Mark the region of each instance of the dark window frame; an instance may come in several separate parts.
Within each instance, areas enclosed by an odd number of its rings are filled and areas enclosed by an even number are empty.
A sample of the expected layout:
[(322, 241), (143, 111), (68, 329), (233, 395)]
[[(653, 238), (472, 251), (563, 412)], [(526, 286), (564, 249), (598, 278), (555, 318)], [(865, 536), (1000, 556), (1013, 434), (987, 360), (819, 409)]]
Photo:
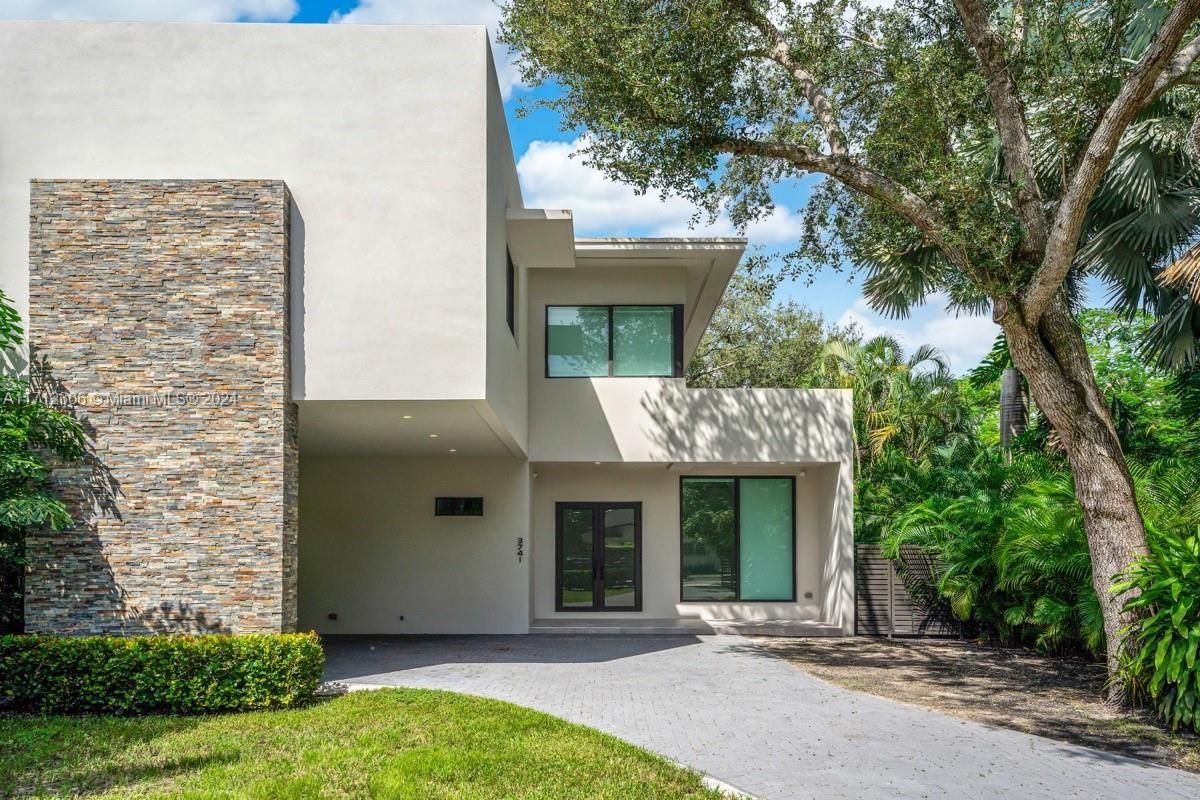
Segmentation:
[[(483, 505), (484, 498), (480, 496), (439, 496), (435, 498), (434, 517), (480, 517), (484, 516)], [(475, 505), (473, 501), (478, 501), (477, 506), (478, 511), (474, 510)]]
[[(617, 613), (638, 612), (643, 611), (643, 586), (642, 553), (643, 534), (642, 525), (642, 501), (560, 501), (555, 503), (555, 611), (567, 613), (575, 612), (589, 613), (613, 612)], [(603, 536), (597, 536), (596, 532), (603, 529), (602, 510), (612, 508), (632, 508), (634, 513), (634, 544), (636, 557), (634, 569), (635, 593), (633, 606), (606, 607), (603, 603), (603, 595), (598, 588), (604, 577), (593, 578), (593, 605), (589, 607), (564, 606), (562, 602), (562, 569), (563, 563), (562, 528), (563, 510), (568, 508), (590, 508), (593, 516), (593, 570), (597, 559), (596, 552), (603, 552)], [(597, 596), (600, 600), (600, 606), (596, 605)]]
[(517, 340), (517, 288), (518, 288), (516, 267), (511, 256), (511, 252), (506, 247), (506, 321), (513, 338)]
[[(797, 520), (797, 483), (795, 475), (762, 474), (742, 474), (738, 475), (681, 475), (679, 481), (678, 505), (679, 513), (679, 603), (762, 603), (797, 602), (797, 579), (796, 558), (798, 551)], [(741, 599), (740, 562), (741, 540), (741, 510), (740, 505), (741, 483), (742, 479), (765, 479), (788, 479), (791, 486), (791, 532), (792, 558), (790, 564), (792, 580), (791, 581), (791, 597), (778, 599)], [(700, 599), (684, 599), (683, 551), (684, 547), (684, 500), (683, 485), (686, 479), (709, 479), (732, 480), (734, 484), (734, 549), (733, 562), (735, 597), (722, 600)]]
[[(543, 339), (544, 343), (544, 377), (548, 379), (573, 379), (603, 377), (618, 378), (684, 377), (684, 335), (683, 326), (684, 304), (656, 303), (627, 303), (605, 304), (569, 303), (546, 304), (544, 311)], [(606, 308), (608, 313), (608, 337), (607, 374), (595, 376), (571, 375), (552, 375), (550, 371), (549, 359), (551, 355), (549, 351), (549, 310), (558, 308)], [(672, 308), (672, 375), (614, 375), (614, 343), (613, 312), (614, 308)]]

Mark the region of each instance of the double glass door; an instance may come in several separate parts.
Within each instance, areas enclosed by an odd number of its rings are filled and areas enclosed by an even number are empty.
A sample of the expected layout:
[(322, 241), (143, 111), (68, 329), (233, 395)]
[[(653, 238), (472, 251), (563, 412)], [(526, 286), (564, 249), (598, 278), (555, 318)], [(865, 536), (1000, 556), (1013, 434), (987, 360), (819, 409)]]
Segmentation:
[(641, 611), (641, 503), (568, 502), (556, 504), (556, 611)]

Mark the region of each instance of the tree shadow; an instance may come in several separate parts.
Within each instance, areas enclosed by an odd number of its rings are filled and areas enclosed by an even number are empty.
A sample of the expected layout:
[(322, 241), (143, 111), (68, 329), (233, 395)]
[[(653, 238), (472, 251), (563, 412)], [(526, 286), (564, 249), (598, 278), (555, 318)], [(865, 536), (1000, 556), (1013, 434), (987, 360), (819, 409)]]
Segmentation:
[(0, 742), (5, 742), (13, 731), (30, 744), (19, 752), (14, 749), (6, 759), (10, 770), (0, 783), (0, 794), (7, 796), (59, 795), (68, 796), (135, 789), (137, 784), (147, 781), (158, 781), (219, 764), (234, 763), (242, 757), (239, 753), (214, 751), (206, 748), (201, 752), (169, 752), (163, 744), (163, 751), (153, 752), (156, 740), (186, 732), (199, 726), (205, 718), (168, 715), (148, 715), (132, 718), (99, 715), (59, 716), (14, 715), (0, 720)]
[(1197, 770), (1181, 759), (1180, 752), (1200, 749), (1200, 737), (1169, 733), (1149, 715), (1141, 712), (1124, 713), (1107, 706), (1102, 695), (1107, 675), (1104, 664), (1076, 658), (1042, 656), (1023, 649), (985, 646), (950, 640), (904, 639), (852, 637), (843, 639), (755, 639), (767, 652), (786, 660), (809, 673), (843, 687), (993, 725), (1147, 761)]
[(65, 634), (111, 633), (115, 634), (192, 633), (228, 632), (226, 625), (183, 600), (163, 600), (152, 605), (137, 606), (109, 562), (100, 530), (103, 520), (123, 521), (121, 506), (125, 496), (118, 478), (103, 457), (104, 447), (89, 412), (77, 400), (69, 386), (55, 376), (48, 358), (30, 347), (29, 378), (31, 395), (61, 412), (68, 413), (78, 420), (85, 433), (83, 458), (71, 463), (52, 462), (52, 485), (70, 511), (74, 524), (57, 532), (48, 528), (31, 531), (26, 537), (25, 626), (27, 631)]

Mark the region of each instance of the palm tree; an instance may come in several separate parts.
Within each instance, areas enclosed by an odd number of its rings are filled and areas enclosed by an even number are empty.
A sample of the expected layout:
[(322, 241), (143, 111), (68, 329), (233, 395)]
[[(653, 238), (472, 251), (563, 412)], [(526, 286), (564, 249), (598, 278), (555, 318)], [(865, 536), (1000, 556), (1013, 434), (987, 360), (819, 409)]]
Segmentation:
[(914, 461), (926, 460), (932, 449), (968, 432), (967, 419), (945, 357), (934, 347), (925, 344), (907, 357), (896, 338), (880, 335), (861, 343), (833, 341), (825, 349), (825, 372), (832, 385), (853, 390), (855, 429), (859, 466), (865, 469), (883, 456), (886, 451), (893, 450)]

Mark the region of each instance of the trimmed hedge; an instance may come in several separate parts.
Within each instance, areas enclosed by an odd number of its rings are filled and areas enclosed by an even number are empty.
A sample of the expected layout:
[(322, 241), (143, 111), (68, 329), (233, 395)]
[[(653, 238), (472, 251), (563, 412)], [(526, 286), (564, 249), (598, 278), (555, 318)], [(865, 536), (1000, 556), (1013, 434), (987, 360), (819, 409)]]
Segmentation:
[(325, 658), (316, 633), (299, 634), (185, 635), (126, 637), (64, 637), (29, 635), (0, 635), (0, 708), (39, 712), (89, 712), (127, 714), (151, 712), (204, 713), (291, 707), (311, 697), (321, 681)]

